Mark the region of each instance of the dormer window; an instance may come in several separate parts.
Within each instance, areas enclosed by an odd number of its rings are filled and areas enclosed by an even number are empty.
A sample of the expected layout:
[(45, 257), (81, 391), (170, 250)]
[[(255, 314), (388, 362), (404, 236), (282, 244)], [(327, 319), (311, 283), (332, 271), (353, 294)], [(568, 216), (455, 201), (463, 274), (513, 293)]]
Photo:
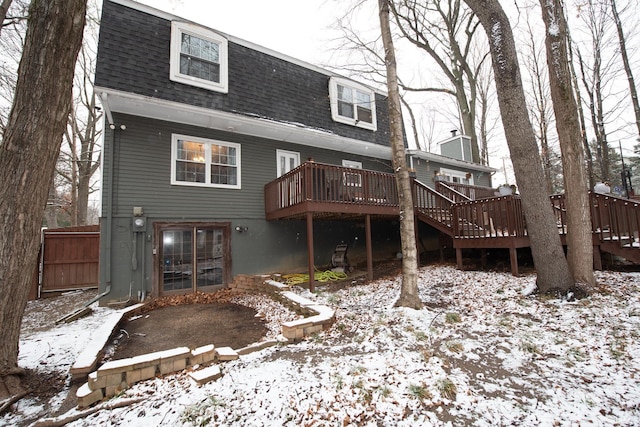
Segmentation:
[(375, 95), (373, 91), (363, 86), (345, 79), (333, 77), (330, 81), (329, 89), (330, 93), (332, 117), (334, 121), (376, 131), (377, 127), (376, 122), (375, 99)]
[(219, 92), (228, 93), (227, 40), (221, 35), (189, 23), (173, 21), (172, 26), (170, 65), (170, 80)]

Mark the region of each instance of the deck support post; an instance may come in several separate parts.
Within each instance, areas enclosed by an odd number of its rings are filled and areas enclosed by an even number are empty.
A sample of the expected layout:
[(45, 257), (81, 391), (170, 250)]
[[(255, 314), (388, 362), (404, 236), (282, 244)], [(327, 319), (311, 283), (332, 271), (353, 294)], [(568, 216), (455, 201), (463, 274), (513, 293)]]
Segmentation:
[(420, 267), (420, 248), (419, 227), (419, 220), (417, 215), (414, 215), (414, 237), (416, 249), (417, 265), (417, 267)]
[(480, 251), (481, 255), (481, 264), (483, 268), (487, 266), (487, 250), (484, 248), (483, 247)]
[(593, 248), (593, 265), (595, 270), (600, 271), (602, 270), (602, 259), (599, 245), (594, 245)]
[(517, 253), (517, 249), (514, 247), (510, 247), (512, 248), (509, 248), (510, 261), (511, 265), (511, 272), (513, 276), (518, 276), (519, 274), (518, 268)]
[(315, 288), (314, 267), (314, 250), (313, 227), (313, 215), (311, 212), (307, 212), (306, 216), (307, 234), (308, 260), (309, 286), (310, 292), (314, 292)]
[(460, 270), (464, 269), (463, 268), (462, 249), (463, 248), (456, 248), (456, 256), (457, 268)]
[(445, 234), (441, 232), (440, 234), (439, 232), (439, 246), (440, 262), (444, 262), (445, 257), (446, 239)]
[(367, 265), (367, 274), (368, 280), (373, 280), (373, 259), (372, 252), (371, 229), (371, 218), (368, 213), (365, 217), (365, 235), (366, 233), (365, 240), (366, 247)]

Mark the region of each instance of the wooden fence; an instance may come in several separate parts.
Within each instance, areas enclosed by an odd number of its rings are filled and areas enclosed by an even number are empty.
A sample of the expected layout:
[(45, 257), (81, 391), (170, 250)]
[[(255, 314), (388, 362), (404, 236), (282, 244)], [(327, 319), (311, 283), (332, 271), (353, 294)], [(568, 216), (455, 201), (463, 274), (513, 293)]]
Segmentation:
[(83, 226), (44, 230), (40, 251), (39, 262), (30, 294), (30, 299), (37, 299), (48, 293), (60, 292), (78, 289), (97, 288), (99, 271), (99, 241), (100, 233), (98, 224), (97, 225)]

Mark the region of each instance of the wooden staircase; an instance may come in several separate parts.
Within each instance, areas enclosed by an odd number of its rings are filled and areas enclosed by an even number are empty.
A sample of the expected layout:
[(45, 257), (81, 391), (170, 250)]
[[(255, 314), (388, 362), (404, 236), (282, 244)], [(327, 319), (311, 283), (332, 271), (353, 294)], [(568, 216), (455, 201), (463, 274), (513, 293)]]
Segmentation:
[[(483, 250), (490, 248), (506, 248), (510, 249), (512, 273), (517, 274), (517, 248), (530, 246), (524, 214), (519, 196), (497, 196), (492, 188), (475, 186), (446, 182), (437, 182), (435, 191), (418, 181), (414, 181), (413, 192), (415, 212), (418, 219), (450, 237), (456, 250), (459, 266), (461, 267), (462, 249), (475, 248)], [(596, 266), (600, 266), (600, 252), (606, 252), (623, 258), (635, 264), (640, 264), (640, 202), (614, 196), (590, 193), (590, 205), (592, 221), (594, 249), (594, 259)], [(550, 197), (560, 236), (564, 239), (566, 235), (566, 214), (564, 195), (555, 195)]]

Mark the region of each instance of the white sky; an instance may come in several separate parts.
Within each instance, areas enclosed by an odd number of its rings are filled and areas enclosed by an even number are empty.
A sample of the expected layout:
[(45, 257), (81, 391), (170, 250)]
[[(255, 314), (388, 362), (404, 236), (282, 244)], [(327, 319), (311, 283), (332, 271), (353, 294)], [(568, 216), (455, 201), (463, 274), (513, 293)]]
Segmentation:
[(331, 36), (329, 28), (336, 20), (336, 6), (327, 0), (212, 0), (138, 0), (139, 2), (193, 21), (212, 28), (263, 46), (284, 54), (318, 65), (328, 56), (326, 47)]

